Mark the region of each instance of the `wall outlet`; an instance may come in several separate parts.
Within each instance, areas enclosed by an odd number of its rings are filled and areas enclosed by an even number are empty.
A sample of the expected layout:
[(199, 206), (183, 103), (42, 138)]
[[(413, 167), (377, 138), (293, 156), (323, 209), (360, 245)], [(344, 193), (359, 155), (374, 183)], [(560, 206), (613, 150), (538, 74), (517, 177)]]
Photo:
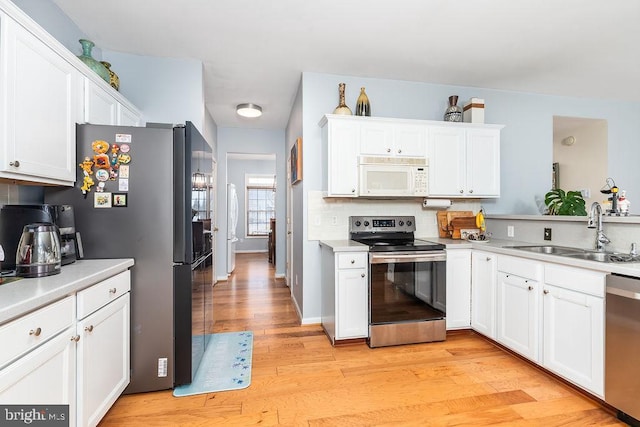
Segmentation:
[(552, 239), (552, 229), (550, 228), (544, 228), (544, 240), (551, 241)]
[(508, 227), (507, 225), (507, 237), (514, 237), (514, 226), (509, 225)]

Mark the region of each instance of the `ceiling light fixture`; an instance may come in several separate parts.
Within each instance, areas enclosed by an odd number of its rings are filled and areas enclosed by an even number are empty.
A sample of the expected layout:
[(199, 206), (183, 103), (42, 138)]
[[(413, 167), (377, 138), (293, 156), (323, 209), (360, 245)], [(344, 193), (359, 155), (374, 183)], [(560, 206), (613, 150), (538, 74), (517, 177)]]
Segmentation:
[(262, 116), (262, 108), (258, 105), (250, 103), (245, 103), (237, 105), (236, 110), (238, 115), (245, 117), (254, 118)]

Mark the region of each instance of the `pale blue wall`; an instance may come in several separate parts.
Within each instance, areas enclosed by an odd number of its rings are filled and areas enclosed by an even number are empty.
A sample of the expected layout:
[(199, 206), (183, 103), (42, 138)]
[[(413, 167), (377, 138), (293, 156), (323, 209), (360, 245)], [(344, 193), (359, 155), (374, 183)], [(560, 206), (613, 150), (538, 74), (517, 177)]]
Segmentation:
[[(238, 251), (254, 252), (261, 251), (267, 251), (268, 241), (268, 237), (246, 237), (246, 218), (244, 214), (246, 211), (246, 175), (251, 174), (276, 175), (276, 161), (260, 160), (230, 159), (227, 162), (227, 170), (228, 182), (235, 184), (238, 196), (238, 205), (239, 215), (236, 233), (239, 240), (236, 247)], [(279, 191), (286, 191), (282, 187)]]
[(286, 189), (285, 176), (286, 167), (285, 140), (284, 130), (267, 130), (218, 127), (218, 150), (217, 154), (218, 164), (217, 186), (219, 221), (218, 225), (219, 229), (216, 239), (216, 245), (219, 255), (216, 259), (216, 274), (220, 280), (226, 275), (226, 249), (227, 213), (226, 187), (229, 177), (229, 173), (227, 169), (227, 153), (276, 154), (275, 168), (277, 175), (276, 185), (278, 190), (276, 194), (276, 275), (283, 275), (285, 270), (285, 248), (286, 192), (279, 189)]
[[(314, 287), (303, 287), (305, 257), (304, 253), (306, 241), (305, 229), (306, 213), (306, 172), (305, 168), (307, 164), (319, 162), (321, 157), (307, 157), (307, 142), (303, 139), (303, 180), (293, 186), (291, 190), (291, 230), (292, 234), (290, 251), (291, 255), (291, 263), (289, 267), (289, 285), (298, 309), (305, 314), (304, 305), (305, 301), (312, 301), (315, 297), (319, 302), (319, 295)], [(286, 130), (286, 158), (288, 158), (291, 148), (298, 137), (303, 137), (303, 100), (302, 79), (301, 79), (292, 108)], [(304, 293), (309, 290), (309, 297)], [(315, 262), (319, 265), (319, 257)]]
[(144, 119), (148, 122), (175, 123), (183, 123), (190, 120), (204, 135), (204, 112), (202, 63), (196, 60), (150, 57), (103, 50), (103, 57), (112, 64), (111, 68), (117, 73), (120, 79), (120, 92), (135, 105), (144, 112)]

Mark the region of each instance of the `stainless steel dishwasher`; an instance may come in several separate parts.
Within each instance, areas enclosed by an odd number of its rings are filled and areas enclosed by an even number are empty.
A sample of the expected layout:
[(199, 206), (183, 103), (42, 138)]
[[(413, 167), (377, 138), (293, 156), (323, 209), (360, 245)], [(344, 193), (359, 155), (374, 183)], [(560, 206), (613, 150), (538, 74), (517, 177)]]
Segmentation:
[(617, 409), (619, 418), (634, 426), (640, 426), (640, 356), (640, 279), (616, 274), (607, 275), (606, 288), (605, 359), (605, 401)]

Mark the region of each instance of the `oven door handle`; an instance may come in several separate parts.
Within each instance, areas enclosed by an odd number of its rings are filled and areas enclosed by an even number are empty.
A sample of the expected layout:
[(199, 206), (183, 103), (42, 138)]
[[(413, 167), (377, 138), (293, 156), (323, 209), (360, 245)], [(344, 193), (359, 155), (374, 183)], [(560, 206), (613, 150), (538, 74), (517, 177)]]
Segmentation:
[(438, 252), (414, 254), (396, 254), (392, 253), (378, 254), (374, 254), (370, 253), (370, 263), (373, 264), (407, 263), (421, 262), (425, 262), (446, 261), (446, 253), (441, 251), (436, 251)]

